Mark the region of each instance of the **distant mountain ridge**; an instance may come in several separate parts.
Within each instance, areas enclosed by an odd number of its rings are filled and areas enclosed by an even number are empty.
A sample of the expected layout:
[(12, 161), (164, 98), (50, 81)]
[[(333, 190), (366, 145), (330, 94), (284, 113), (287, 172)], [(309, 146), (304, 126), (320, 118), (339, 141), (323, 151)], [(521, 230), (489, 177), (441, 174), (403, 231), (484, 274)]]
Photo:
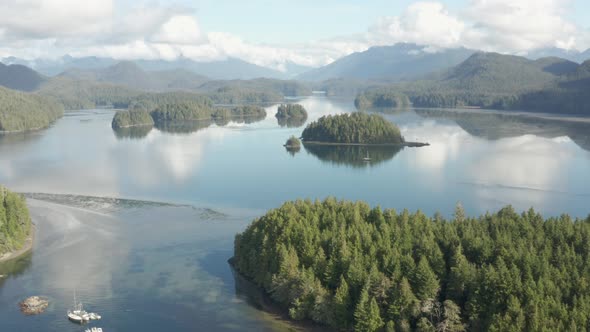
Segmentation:
[(107, 67), (99, 69), (70, 69), (60, 74), (61, 77), (67, 77), (72, 79), (94, 81), (122, 85), (133, 89), (151, 91), (184, 90), (190, 90), (198, 88), (200, 85), (209, 80), (209, 78), (184, 70), (175, 69), (177, 70), (144, 71), (140, 66), (133, 62), (129, 61), (123, 61)]
[[(268, 78), (286, 79), (291, 78), (300, 73), (310, 69), (310, 67), (306, 67), (289, 62), (286, 63), (284, 72), (250, 63), (240, 59), (234, 58), (230, 58), (208, 62), (198, 62), (184, 57), (180, 57), (174, 60), (144, 59), (132, 60), (142, 69), (148, 71), (173, 70), (183, 70), (191, 72), (198, 75), (205, 76), (215, 79), (239, 79)], [(57, 59), (41, 59), (27, 60), (14, 57), (8, 57), (1, 60), (6, 63), (25, 65), (47, 76), (54, 76), (66, 71), (77, 70), (94, 70), (103, 69), (124, 61), (106, 57), (98, 57), (94, 56), (77, 58), (67, 55)]]
[(384, 46), (372, 47), (363, 52), (357, 52), (341, 58), (326, 66), (311, 70), (298, 76), (298, 79), (314, 81), (320, 81), (339, 78), (368, 80), (377, 79), (396, 81), (415, 78), (457, 65), (472, 55), (476, 51), (463, 48), (436, 50), (430, 50), (427, 46), (405, 43), (399, 43), (392, 46)]
[(35, 71), (25, 66), (17, 64), (7, 65), (0, 63), (0, 85), (10, 89), (30, 92), (38, 88), (38, 87), (47, 79)]

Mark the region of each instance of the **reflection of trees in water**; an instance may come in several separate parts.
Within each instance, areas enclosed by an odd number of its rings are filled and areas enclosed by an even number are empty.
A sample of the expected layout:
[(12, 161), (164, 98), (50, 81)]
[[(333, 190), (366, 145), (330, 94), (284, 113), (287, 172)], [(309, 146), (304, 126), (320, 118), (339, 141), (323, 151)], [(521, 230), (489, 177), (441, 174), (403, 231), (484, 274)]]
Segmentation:
[(282, 127), (295, 128), (300, 127), (304, 125), (307, 119), (307, 117), (290, 117), (288, 118), (277, 118), (278, 124)]
[(405, 113), (411, 110), (411, 108), (405, 107), (371, 107), (373, 108), (364, 109), (363, 111), (375, 113), (386, 114), (393, 115)]
[(220, 117), (209, 120), (197, 120), (175, 121), (163, 121), (155, 123), (155, 127), (159, 130), (166, 133), (181, 134), (190, 134), (209, 127), (214, 124), (221, 127), (228, 125), (231, 122), (249, 124), (264, 120), (265, 116), (260, 116), (232, 117)]
[(0, 278), (0, 289), (6, 280), (11, 277), (16, 277), (21, 275), (31, 266), (32, 260), (32, 251), (30, 251), (17, 258), (7, 261), (0, 263), (0, 275), (5, 276)]
[[(358, 146), (336, 145), (326, 145), (304, 144), (305, 150), (319, 159), (325, 162), (340, 165), (347, 165), (355, 168), (359, 168), (376, 165), (392, 159), (404, 147), (388, 146)], [(367, 161), (363, 159), (368, 156), (371, 159)]]
[(286, 151), (292, 156), (295, 156), (299, 151), (300, 153), (301, 148), (300, 146), (294, 147), (289, 146), (285, 146)]
[(132, 127), (113, 129), (115, 136), (119, 139), (141, 139), (147, 136), (152, 129), (152, 126), (136, 126)]
[(584, 150), (590, 151), (590, 123), (581, 121), (562, 119), (548, 119), (525, 115), (517, 115), (498, 113), (483, 113), (480, 111), (457, 111), (430, 109), (416, 109), (415, 112), (419, 115), (425, 118), (431, 118), (448, 119), (454, 121), (464, 130), (473, 136), (494, 140), (511, 137), (515, 137), (529, 134), (547, 138), (553, 138), (563, 136), (567, 136), (571, 139)]

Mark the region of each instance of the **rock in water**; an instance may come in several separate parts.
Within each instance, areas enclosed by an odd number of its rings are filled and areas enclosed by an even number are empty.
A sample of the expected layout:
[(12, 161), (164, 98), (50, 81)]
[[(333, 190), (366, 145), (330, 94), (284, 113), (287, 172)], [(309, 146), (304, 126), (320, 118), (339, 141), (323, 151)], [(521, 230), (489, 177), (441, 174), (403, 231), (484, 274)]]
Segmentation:
[(49, 303), (47, 299), (42, 298), (38, 296), (33, 296), (26, 299), (19, 304), (21, 310), (24, 314), (29, 315), (34, 315), (39, 314), (45, 311)]

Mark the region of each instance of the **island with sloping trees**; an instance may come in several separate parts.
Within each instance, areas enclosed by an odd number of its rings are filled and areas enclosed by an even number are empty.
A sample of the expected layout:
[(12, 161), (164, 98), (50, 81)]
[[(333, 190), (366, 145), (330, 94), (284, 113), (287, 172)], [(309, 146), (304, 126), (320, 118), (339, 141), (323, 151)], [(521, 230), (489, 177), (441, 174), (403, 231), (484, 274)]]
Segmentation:
[(298, 104), (282, 104), (278, 106), (277, 112), (274, 116), (278, 119), (285, 119), (292, 118), (303, 119), (307, 119), (308, 114), (306, 110), (302, 105)]
[(262, 289), (295, 320), (310, 320), (340, 330), (371, 331), (567, 331), (585, 329), (588, 325), (590, 314), (590, 219), (573, 219), (568, 216), (545, 218), (533, 210), (517, 213), (511, 206), (474, 218), (468, 217), (459, 204), (452, 219), (448, 220), (437, 214), (430, 217), (421, 212), (399, 211), (370, 206), (363, 202), (339, 201), (330, 197), (323, 201), (300, 200), (287, 202), (252, 222), (235, 240), (234, 255), (230, 262), (237, 272)]
[(304, 145), (314, 144), (327, 145), (371, 145), (394, 146), (411, 146), (415, 147), (428, 145), (427, 143), (407, 142), (404, 139), (399, 129), (396, 125), (377, 114), (371, 114), (363, 112), (353, 112), (355, 113), (324, 116), (317, 120), (307, 125), (302, 134), (302, 138)]
[(32, 231), (31, 220), (26, 203), (25, 198), (18, 194), (11, 191), (0, 185), (0, 261), (14, 258), (20, 254), (24, 253), (30, 249), (32, 245), (32, 241), (31, 237)]
[(173, 123), (177, 125), (181, 122), (192, 121), (214, 121), (217, 123), (227, 122), (234, 119), (239, 122), (249, 122), (250, 119), (257, 120), (261, 120), (266, 116), (266, 112), (262, 107), (250, 105), (246, 105), (226, 107), (214, 107), (211, 101), (206, 96), (197, 96), (186, 94), (163, 94), (159, 95), (151, 94), (137, 100), (126, 110), (117, 111), (113, 119), (112, 124), (113, 129), (117, 129), (136, 126), (150, 126), (155, 124), (158, 127), (167, 127), (166, 123)]

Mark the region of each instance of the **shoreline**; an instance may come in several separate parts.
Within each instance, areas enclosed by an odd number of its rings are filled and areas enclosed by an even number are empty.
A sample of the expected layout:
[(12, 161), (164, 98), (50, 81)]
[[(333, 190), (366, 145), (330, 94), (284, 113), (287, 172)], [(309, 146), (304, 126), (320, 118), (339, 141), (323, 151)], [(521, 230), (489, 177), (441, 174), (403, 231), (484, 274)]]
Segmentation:
[(15, 251), (4, 253), (0, 258), (0, 263), (15, 259), (27, 253), (32, 250), (36, 234), (36, 228), (35, 224), (31, 224), (31, 230), (29, 236), (25, 240), (23, 247)]
[(314, 145), (337, 146), (365, 146), (369, 147), (373, 146), (380, 147), (418, 147), (429, 146), (429, 143), (415, 142), (393, 143), (379, 143), (375, 144), (369, 143), (340, 143), (332, 142), (310, 141), (303, 141), (303, 145)]

